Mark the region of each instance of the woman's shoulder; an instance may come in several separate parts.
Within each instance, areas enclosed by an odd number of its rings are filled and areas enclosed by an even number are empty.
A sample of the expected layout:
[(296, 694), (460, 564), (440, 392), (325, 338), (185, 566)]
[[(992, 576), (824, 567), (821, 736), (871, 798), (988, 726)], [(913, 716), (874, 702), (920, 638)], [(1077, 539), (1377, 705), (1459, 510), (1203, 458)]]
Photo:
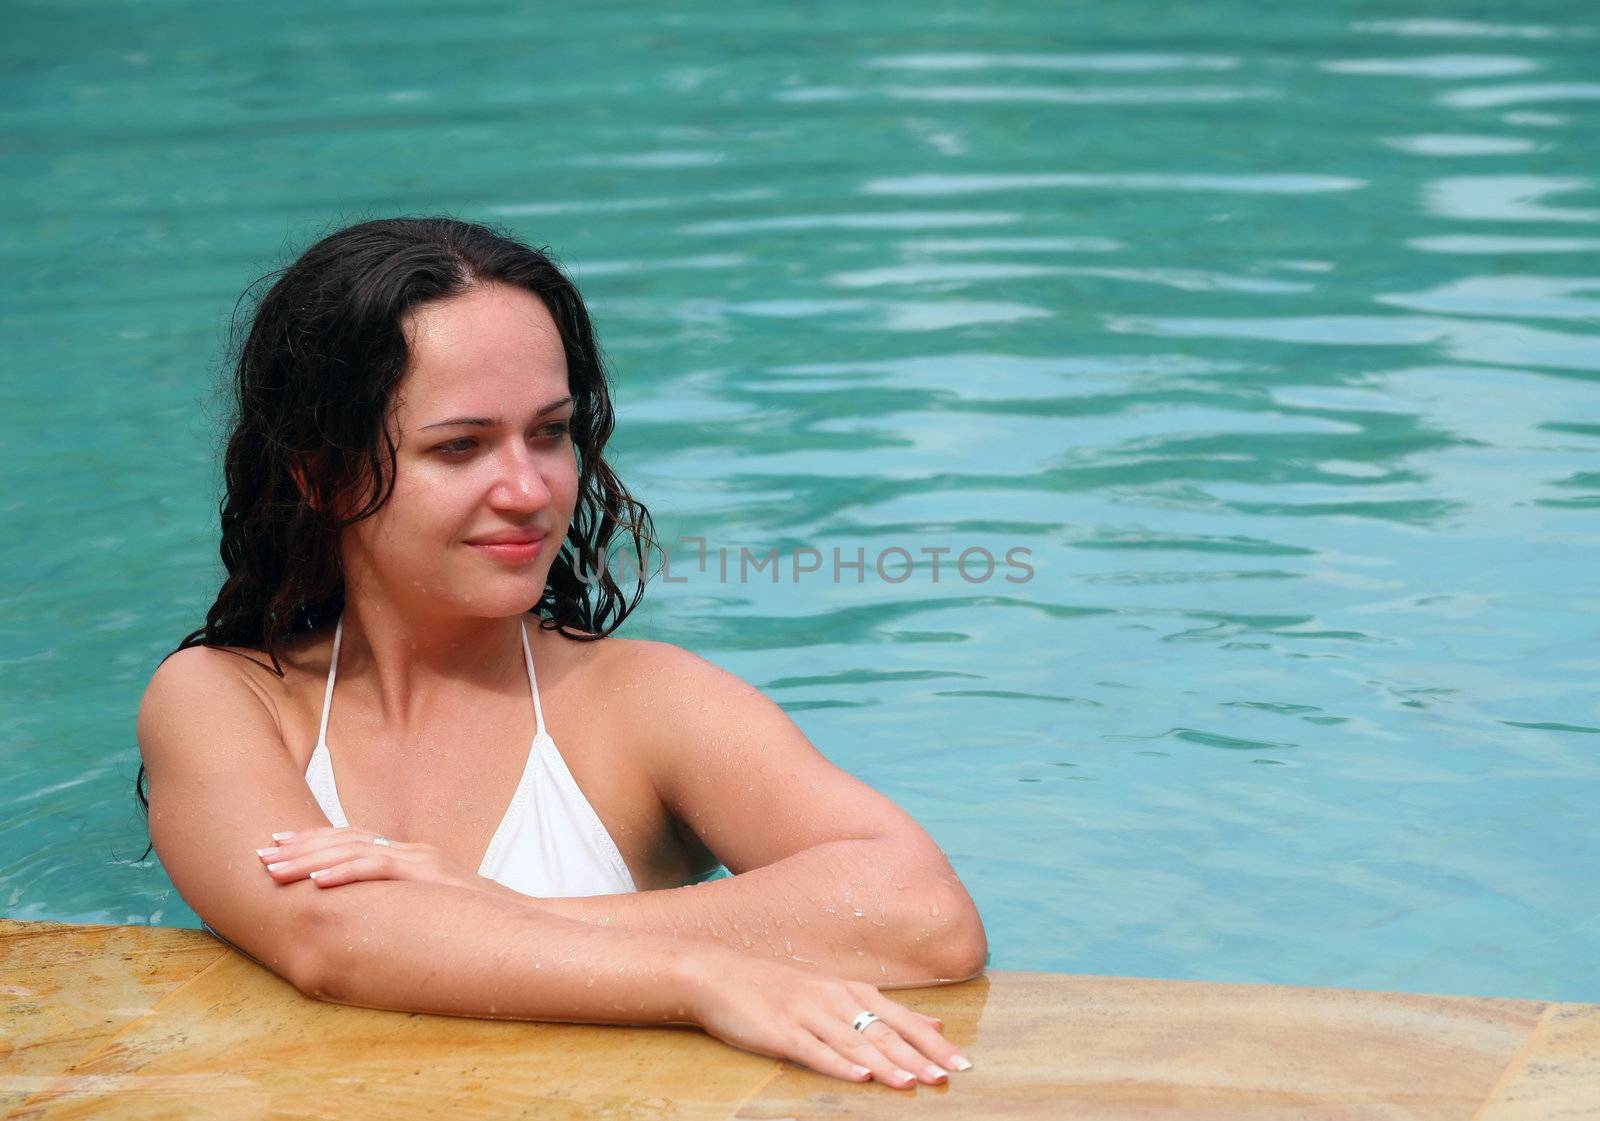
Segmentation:
[(570, 655), (607, 670), (634, 670), (644, 668), (670, 669), (711, 664), (686, 648), (666, 641), (640, 638), (625, 638), (614, 635), (601, 636), (578, 631), (582, 638), (568, 638), (558, 644)]
[(218, 667), (252, 667), (277, 677), (289, 673), (310, 671), (319, 663), (325, 670), (330, 657), (334, 626), (330, 624), (288, 635), (279, 641), (275, 650), (277, 666), (274, 665), (274, 652), (261, 645), (199, 644), (183, 647), (168, 656), (167, 661), (179, 658), (198, 664), (208, 664)]
[(238, 645), (193, 645), (180, 648), (165, 657), (153, 672), (149, 688), (182, 693), (220, 689), (250, 691), (275, 715), (284, 701), (297, 694), (305, 679), (326, 675), (331, 654), (331, 627), (292, 635), (277, 649), (276, 665), (272, 653), (263, 648)]
[(593, 642), (570, 641), (563, 643), (583, 667), (585, 677), (629, 709), (656, 716), (686, 704), (698, 707), (717, 700), (759, 692), (756, 688), (714, 662), (681, 645), (662, 640), (609, 636)]

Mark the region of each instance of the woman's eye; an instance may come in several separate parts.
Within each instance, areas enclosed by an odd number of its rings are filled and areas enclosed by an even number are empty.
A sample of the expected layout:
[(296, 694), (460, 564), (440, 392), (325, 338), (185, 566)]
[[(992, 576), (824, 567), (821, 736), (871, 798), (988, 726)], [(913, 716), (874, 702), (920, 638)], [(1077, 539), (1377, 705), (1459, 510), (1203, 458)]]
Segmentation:
[(458, 454), (470, 451), (476, 441), (469, 438), (460, 438), (437, 446), (435, 450), (447, 454)]
[(570, 427), (568, 422), (562, 421), (544, 426), (540, 431), (543, 436), (550, 438), (559, 438), (567, 433)]

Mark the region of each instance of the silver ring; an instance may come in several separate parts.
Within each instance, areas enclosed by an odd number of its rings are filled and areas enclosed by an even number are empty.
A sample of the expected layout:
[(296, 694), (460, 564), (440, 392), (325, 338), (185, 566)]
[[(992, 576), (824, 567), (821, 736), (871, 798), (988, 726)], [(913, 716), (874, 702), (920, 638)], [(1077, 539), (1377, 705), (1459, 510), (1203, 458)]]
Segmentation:
[(880, 1017), (870, 1011), (864, 1010), (856, 1016), (851, 1026), (856, 1032), (864, 1032), (866, 1028), (875, 1022), (879, 1021)]
[(371, 843), (375, 845), (392, 846), (392, 841), (384, 836), (378, 835), (373, 838)]

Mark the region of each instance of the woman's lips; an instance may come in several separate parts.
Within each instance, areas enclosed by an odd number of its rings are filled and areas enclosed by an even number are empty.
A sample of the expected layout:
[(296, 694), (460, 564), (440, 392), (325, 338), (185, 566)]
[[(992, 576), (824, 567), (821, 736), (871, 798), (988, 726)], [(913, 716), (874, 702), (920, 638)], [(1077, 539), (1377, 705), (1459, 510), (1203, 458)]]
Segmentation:
[(525, 542), (485, 544), (468, 542), (472, 546), (499, 560), (514, 563), (522, 563), (530, 560), (537, 556), (542, 547), (543, 538)]

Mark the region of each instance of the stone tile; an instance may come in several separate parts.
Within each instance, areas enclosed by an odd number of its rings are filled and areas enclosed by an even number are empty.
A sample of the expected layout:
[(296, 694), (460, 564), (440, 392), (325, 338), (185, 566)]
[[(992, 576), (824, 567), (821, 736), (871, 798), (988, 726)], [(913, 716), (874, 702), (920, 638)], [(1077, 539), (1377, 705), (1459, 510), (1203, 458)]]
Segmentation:
[(961, 1117), (1144, 1119), (1414, 1119), (1469, 1121), (1540, 1019), (1542, 1002), (1424, 996), (1359, 991), (995, 972), (985, 981), (891, 997), (946, 1020), (946, 1035), (975, 1062), (972, 1071), (953, 1073), (945, 1086), (899, 1090), (876, 1084), (846, 1084), (788, 1065), (736, 1111), (740, 1121), (914, 1117), (920, 1120)]
[(1001, 972), (958, 986), (889, 992), (894, 1000), (946, 1020), (946, 1035), (976, 1062), (946, 1085), (905, 1091), (845, 1083), (728, 1047), (696, 1031), (526, 1023), (369, 1010), (314, 1001), (201, 931), (0, 923), (0, 983), (9, 1053), (0, 1044), (1, 1114), (28, 1121), (103, 1116), (188, 1119), (303, 1116), (390, 1120), (605, 1116), (707, 1119), (978, 1117), (1134, 1119), (1399, 1119), (1513, 1121), (1534, 1117), (1594, 1117), (1600, 1073), (1600, 1006), (1336, 990)]
[(230, 950), (204, 931), (168, 928), (73, 925), (50, 922), (22, 922), (0, 919), (0, 1116), (68, 1067), (86, 1057), (117, 1031), (146, 1014), (158, 1002)]
[(1509, 1064), (1500, 1085), (1475, 1121), (1561, 1121), (1600, 1118), (1600, 1005), (1588, 1004), (1551, 1004), (1520, 1054)]
[(514, 1022), (373, 1010), (312, 1000), (247, 958), (231, 952), (24, 1105), (12, 1121), (64, 1121), (69, 1118), (176, 1119), (183, 1121), (299, 1117), (433, 1121), (512, 1118), (640, 1117), (721, 1121), (772, 1073), (773, 1060), (736, 1051), (695, 1030)]

